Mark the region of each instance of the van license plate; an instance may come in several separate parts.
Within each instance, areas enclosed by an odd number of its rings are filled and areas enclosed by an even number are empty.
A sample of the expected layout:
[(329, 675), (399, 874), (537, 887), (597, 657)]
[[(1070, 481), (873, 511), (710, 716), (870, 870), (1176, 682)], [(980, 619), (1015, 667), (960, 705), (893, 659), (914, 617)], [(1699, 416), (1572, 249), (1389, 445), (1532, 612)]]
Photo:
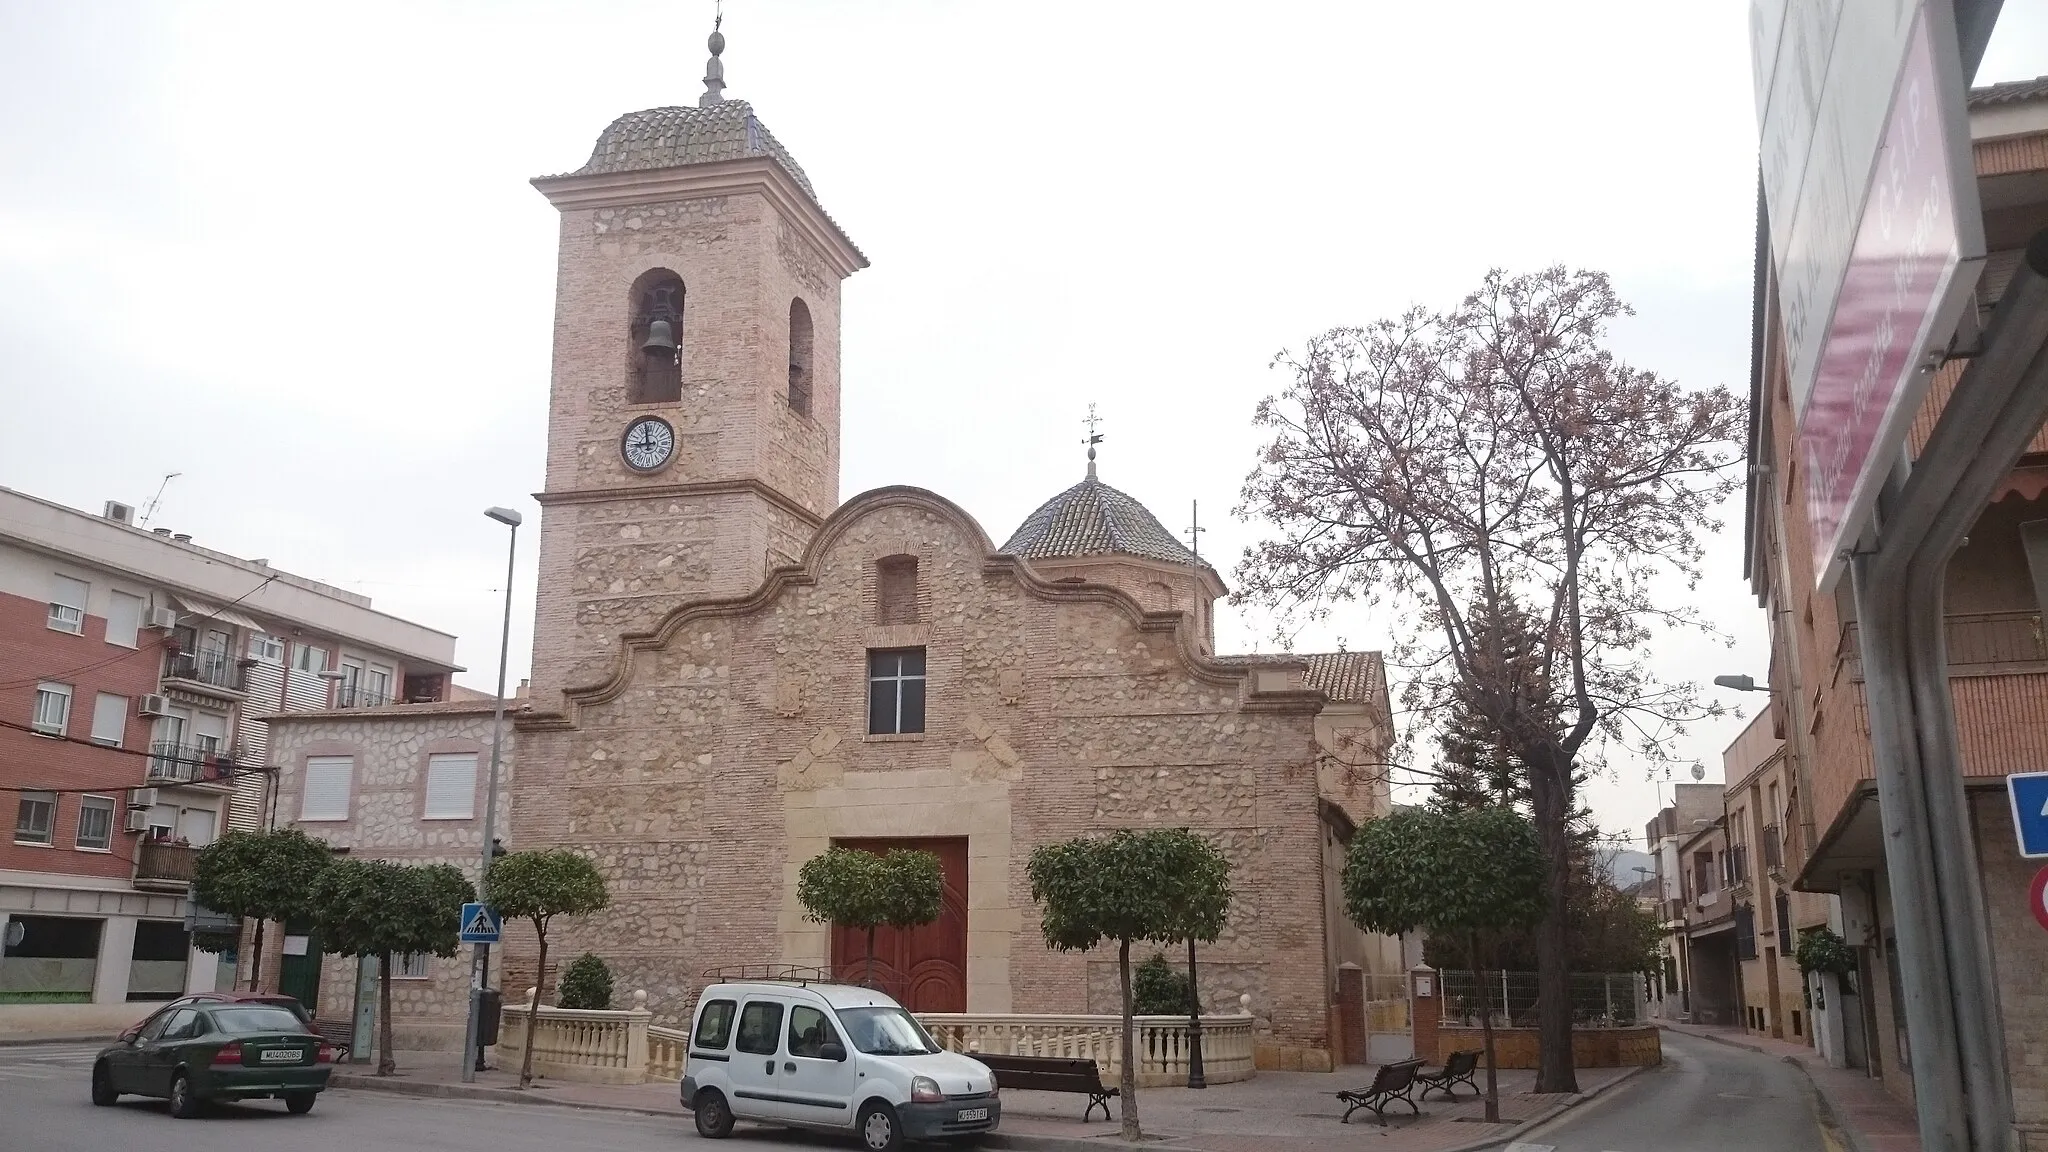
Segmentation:
[(302, 1050), (292, 1049), (272, 1049), (261, 1052), (260, 1059), (261, 1063), (297, 1063), (302, 1061), (303, 1055)]
[(959, 1111), (955, 1122), (965, 1122), (984, 1121), (988, 1119), (988, 1108), (981, 1108), (966, 1109)]

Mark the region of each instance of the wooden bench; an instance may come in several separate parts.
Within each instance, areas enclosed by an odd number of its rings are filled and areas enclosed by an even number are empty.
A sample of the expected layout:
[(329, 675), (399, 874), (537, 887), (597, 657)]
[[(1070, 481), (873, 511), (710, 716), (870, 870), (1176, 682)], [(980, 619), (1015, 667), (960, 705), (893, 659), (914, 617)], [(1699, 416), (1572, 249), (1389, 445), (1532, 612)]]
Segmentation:
[(1372, 1084), (1366, 1088), (1336, 1092), (1337, 1098), (1348, 1106), (1342, 1121), (1347, 1124), (1352, 1113), (1360, 1109), (1370, 1109), (1376, 1114), (1382, 1126), (1386, 1124), (1384, 1110), (1387, 1105), (1396, 1101), (1409, 1104), (1412, 1112), (1419, 1115), (1419, 1108), (1410, 1096), (1424, 1062), (1420, 1059), (1380, 1065)]
[(1109, 1119), (1108, 1101), (1119, 1096), (1119, 1089), (1102, 1084), (1099, 1065), (1093, 1060), (1072, 1058), (998, 1055), (970, 1052), (964, 1054), (990, 1067), (999, 1088), (1010, 1090), (1029, 1090), (1086, 1094), (1090, 1099), (1084, 1111), (1084, 1121), (1090, 1118), (1094, 1107), (1102, 1106), (1105, 1120)]
[(1417, 1082), (1424, 1085), (1419, 1097), (1425, 1101), (1430, 1091), (1443, 1091), (1448, 1099), (1456, 1099), (1453, 1086), (1460, 1084), (1473, 1088), (1475, 1095), (1479, 1094), (1474, 1078), (1483, 1050), (1462, 1050), (1452, 1052), (1442, 1069), (1432, 1072), (1419, 1072), (1416, 1077)]
[(352, 1021), (344, 1020), (315, 1020), (310, 1029), (320, 1037), (323, 1042), (337, 1049), (335, 1063), (347, 1062), (354, 1043), (354, 1025)]

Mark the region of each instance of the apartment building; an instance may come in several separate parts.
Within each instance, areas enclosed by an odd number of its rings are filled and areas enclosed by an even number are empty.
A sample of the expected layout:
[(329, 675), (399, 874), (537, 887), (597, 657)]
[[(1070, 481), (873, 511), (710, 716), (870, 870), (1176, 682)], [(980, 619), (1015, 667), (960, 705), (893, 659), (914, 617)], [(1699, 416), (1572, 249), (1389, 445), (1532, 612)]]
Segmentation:
[(1795, 789), (1776, 716), (1766, 708), (1724, 752), (1724, 812), (1732, 860), (1729, 897), (1735, 903), (1740, 1023), (1746, 1030), (1778, 1039), (1813, 1045), (1815, 991), (1825, 1004), (1825, 990), (1809, 990), (1795, 960), (1799, 932), (1829, 925), (1830, 904), (1825, 896), (1793, 890), (1789, 862), (1798, 846), (1798, 827), (1791, 805)]
[[(1771, 733), (1784, 739), (1782, 768), (1762, 772), (1740, 798), (1751, 834), (1773, 823), (1785, 839), (1785, 868), (1795, 892), (1831, 894), (1830, 924), (1856, 952), (1856, 970), (1816, 988), (1822, 1050), (1834, 1064), (1864, 1067), (1899, 1099), (1912, 1099), (1913, 1044), (1905, 1024), (1891, 889), (1875, 781), (1855, 607), (1848, 580), (1817, 587), (1805, 486), (1774, 284), (1765, 264), (1759, 271), (1746, 568), (1772, 629)], [(2048, 940), (2027, 908), (2027, 886), (2035, 865), (2018, 856), (2004, 794), (2004, 776), (2048, 763), (2048, 645), (2041, 622), (2048, 603), (2048, 431), (2041, 433), (1982, 513), (1948, 566), (1944, 604), (1950, 685), (1995, 960), (2018, 1143), (2048, 1137), (2048, 999), (2039, 986)], [(1933, 382), (1904, 448), (1917, 458), (1974, 353), (1969, 336), (2005, 294), (2031, 237), (2048, 225), (2048, 78), (1975, 89), (1967, 101), (1988, 254), (1964, 337)]]
[(1674, 784), (1672, 804), (1665, 806), (1645, 827), (1645, 844), (1653, 859), (1656, 916), (1663, 932), (1657, 997), (1650, 1010), (1654, 1016), (1684, 1021), (1691, 1019), (1691, 982), (1689, 978), (1688, 911), (1693, 889), (1689, 880), (1687, 846), (1704, 831), (1714, 827), (1723, 814), (1721, 787), (1713, 784)]
[(285, 711), (377, 708), (401, 700), (442, 700), (450, 695), (454, 637), (375, 611), (368, 598), (205, 547), (181, 533), (137, 527), (130, 507), (111, 502), (97, 515), (0, 487), (0, 802), (13, 809), (14, 833), (0, 842), (0, 1018), (11, 1005), (148, 1001), (228, 984), (233, 958), (194, 952), (188, 941), (186, 894), (196, 853), (227, 828), (257, 828), (269, 818), (274, 792), (266, 715)]

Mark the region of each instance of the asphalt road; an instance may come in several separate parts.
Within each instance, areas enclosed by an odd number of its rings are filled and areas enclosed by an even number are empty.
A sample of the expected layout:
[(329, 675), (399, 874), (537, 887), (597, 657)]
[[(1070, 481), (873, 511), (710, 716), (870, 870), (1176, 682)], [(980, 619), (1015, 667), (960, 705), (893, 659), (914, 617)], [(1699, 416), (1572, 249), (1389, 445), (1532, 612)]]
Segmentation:
[(215, 1107), (198, 1120), (172, 1120), (161, 1101), (126, 1097), (114, 1108), (97, 1108), (88, 1099), (89, 1069), (98, 1045), (62, 1044), (0, 1048), (0, 1152), (103, 1152), (111, 1148), (146, 1148), (156, 1152), (566, 1152), (599, 1148), (609, 1152), (681, 1152), (686, 1149), (804, 1149), (821, 1152), (852, 1147), (849, 1143), (742, 1126), (727, 1143), (700, 1141), (686, 1118), (666, 1119), (527, 1105), (509, 1105), (333, 1090), (323, 1093), (311, 1114), (291, 1117), (277, 1101)]
[(1726, 1152), (1823, 1152), (1824, 1146), (1806, 1074), (1784, 1060), (1666, 1031), (1662, 1037), (1665, 1065), (1639, 1075), (1612, 1092), (1565, 1114), (1559, 1121), (1508, 1146), (1509, 1152)]

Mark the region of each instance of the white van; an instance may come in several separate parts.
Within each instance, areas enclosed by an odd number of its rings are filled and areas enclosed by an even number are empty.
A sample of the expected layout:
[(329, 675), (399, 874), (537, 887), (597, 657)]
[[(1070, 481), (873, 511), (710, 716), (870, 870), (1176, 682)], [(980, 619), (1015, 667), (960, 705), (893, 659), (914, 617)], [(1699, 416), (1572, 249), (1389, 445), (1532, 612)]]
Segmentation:
[(904, 1141), (973, 1136), (997, 1128), (1001, 1108), (992, 1072), (978, 1060), (942, 1050), (911, 1014), (886, 994), (862, 987), (792, 980), (713, 984), (699, 996), (680, 1093), (683, 1106), (694, 1111), (698, 1133), (711, 1139), (728, 1136), (736, 1119), (801, 1128), (855, 1133), (870, 1152), (891, 1152)]

